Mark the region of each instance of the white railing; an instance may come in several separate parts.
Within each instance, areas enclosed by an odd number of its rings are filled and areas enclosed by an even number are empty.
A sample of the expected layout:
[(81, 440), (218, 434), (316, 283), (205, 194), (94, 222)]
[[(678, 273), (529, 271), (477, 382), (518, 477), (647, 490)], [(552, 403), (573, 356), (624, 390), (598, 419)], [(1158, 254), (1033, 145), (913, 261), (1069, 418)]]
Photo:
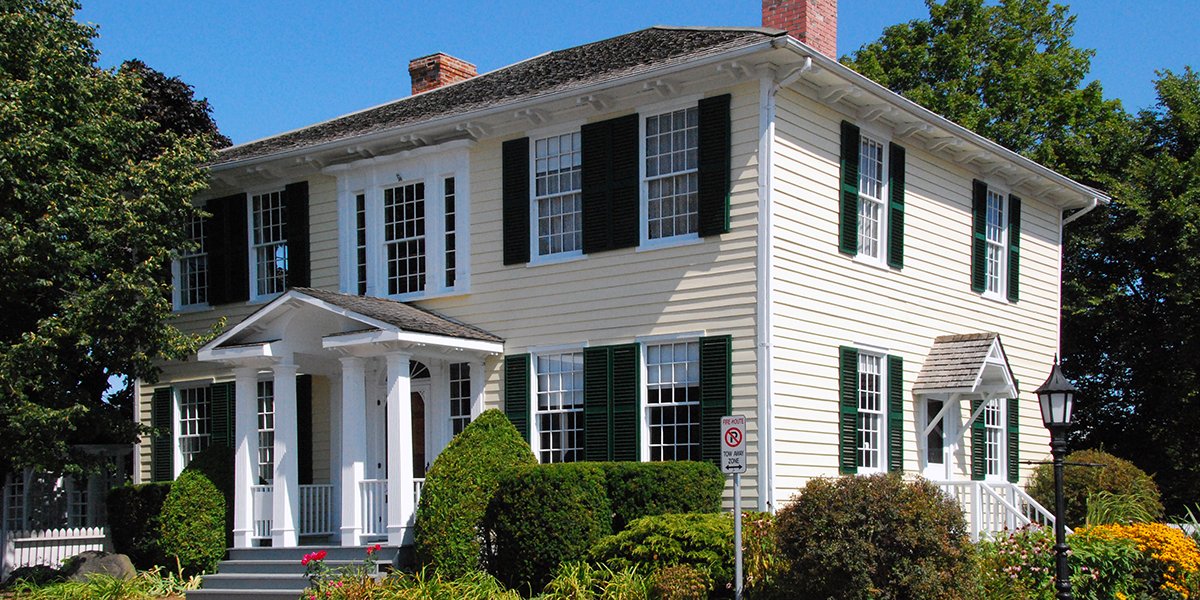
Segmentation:
[(334, 533), (333, 504), (333, 485), (328, 484), (299, 485), (300, 502), (298, 535), (326, 535)]
[(253, 485), (251, 489), (251, 494), (253, 521), (253, 530), (252, 537), (256, 539), (269, 539), (271, 535), (273, 506), (273, 485)]
[(11, 571), (23, 566), (46, 565), (56, 568), (60, 567), (64, 560), (85, 551), (95, 550), (112, 552), (111, 544), (105, 527), (80, 527), (27, 531), (6, 531), (3, 549), (3, 576), (6, 577)]
[(414, 507), (420, 504), (419, 502), (425, 481), (424, 478), (414, 478)]
[(978, 481), (933, 481), (950, 497), (958, 503), (967, 519), (973, 541), (1005, 531), (1011, 531), (1030, 525), (1045, 527), (1054, 526), (1054, 515), (1026, 493), (1015, 484)]
[(373, 480), (361, 480), (360, 485), (363, 523), (362, 536), (385, 536), (387, 532), (387, 479), (375, 479)]

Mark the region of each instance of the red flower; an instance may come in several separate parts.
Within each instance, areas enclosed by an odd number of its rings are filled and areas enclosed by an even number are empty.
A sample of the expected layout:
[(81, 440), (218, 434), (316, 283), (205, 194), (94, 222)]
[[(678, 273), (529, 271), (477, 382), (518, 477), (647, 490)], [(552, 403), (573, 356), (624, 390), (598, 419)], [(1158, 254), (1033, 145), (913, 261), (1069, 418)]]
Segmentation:
[(372, 554), (381, 550), (381, 546), (380, 544), (376, 544), (373, 546), (368, 548), (367, 551), (368, 554)]
[(319, 550), (313, 554), (313, 559), (318, 561), (322, 561), (326, 558), (327, 552), (323, 550)]

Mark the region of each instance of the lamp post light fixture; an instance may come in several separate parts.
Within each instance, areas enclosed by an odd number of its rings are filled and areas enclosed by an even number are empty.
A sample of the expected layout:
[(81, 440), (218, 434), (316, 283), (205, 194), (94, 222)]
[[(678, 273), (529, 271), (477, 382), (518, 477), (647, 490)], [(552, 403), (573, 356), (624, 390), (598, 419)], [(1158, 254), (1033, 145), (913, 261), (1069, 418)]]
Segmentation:
[(1043, 422), (1051, 434), (1051, 450), (1053, 458), (1055, 485), (1056, 586), (1058, 600), (1073, 600), (1067, 562), (1068, 545), (1065, 540), (1065, 503), (1063, 485), (1067, 430), (1070, 425), (1075, 397), (1078, 391), (1063, 375), (1056, 355), (1050, 376), (1036, 391), (1039, 401)]

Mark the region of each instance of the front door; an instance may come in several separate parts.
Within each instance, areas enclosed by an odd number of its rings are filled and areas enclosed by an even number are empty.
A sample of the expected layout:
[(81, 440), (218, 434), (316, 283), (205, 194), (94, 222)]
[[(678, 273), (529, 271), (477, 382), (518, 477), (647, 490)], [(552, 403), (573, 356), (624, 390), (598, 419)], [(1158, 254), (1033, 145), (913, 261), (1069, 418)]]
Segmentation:
[(944, 400), (930, 398), (924, 401), (924, 417), (922, 421), (922, 431), (928, 430), (924, 437), (922, 462), (923, 466), (923, 475), (928, 479), (935, 481), (944, 481), (950, 479), (949, 467), (950, 463), (949, 432), (951, 420), (948, 416), (950, 411), (946, 411), (945, 416), (937, 418), (945, 405)]

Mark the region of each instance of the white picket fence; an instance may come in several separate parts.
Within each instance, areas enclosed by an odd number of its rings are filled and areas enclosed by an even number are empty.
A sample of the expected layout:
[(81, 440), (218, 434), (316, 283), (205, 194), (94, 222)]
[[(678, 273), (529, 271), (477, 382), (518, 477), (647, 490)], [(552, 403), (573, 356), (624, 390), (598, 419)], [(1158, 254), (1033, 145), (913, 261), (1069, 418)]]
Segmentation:
[(111, 543), (106, 527), (79, 527), (30, 531), (13, 531), (5, 532), (0, 568), (0, 579), (6, 578), (12, 571), (23, 566), (44, 565), (58, 568), (64, 560), (82, 552), (94, 550), (112, 552)]

